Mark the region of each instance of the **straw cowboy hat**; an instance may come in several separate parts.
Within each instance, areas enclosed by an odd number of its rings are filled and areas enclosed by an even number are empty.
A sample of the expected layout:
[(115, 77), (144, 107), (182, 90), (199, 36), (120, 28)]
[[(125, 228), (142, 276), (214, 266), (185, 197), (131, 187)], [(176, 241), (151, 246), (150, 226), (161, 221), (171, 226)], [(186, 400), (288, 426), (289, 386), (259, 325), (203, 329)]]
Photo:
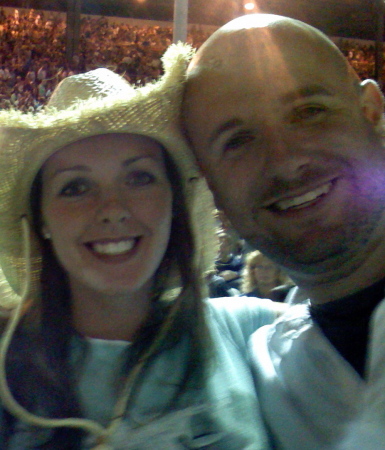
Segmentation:
[(0, 118), (0, 308), (12, 308), (20, 302), (27, 275), (31, 275), (28, 290), (28, 302), (39, 296), (39, 283), (41, 256), (39, 240), (28, 224), (32, 223), (30, 204), (30, 193), (33, 180), (45, 161), (60, 148), (86, 137), (109, 133), (133, 133), (150, 137), (162, 145), (176, 164), (182, 177), (186, 199), (197, 243), (196, 263), (206, 269), (212, 266), (216, 250), (214, 234), (213, 204), (211, 195), (199, 173), (193, 157), (178, 129), (180, 99), (186, 65), (191, 55), (191, 48), (181, 44), (170, 46), (163, 59), (164, 74), (159, 81), (140, 87), (133, 87), (118, 75), (106, 69), (98, 69), (84, 74), (71, 76), (61, 82), (44, 111), (36, 114), (13, 111), (0, 111)]

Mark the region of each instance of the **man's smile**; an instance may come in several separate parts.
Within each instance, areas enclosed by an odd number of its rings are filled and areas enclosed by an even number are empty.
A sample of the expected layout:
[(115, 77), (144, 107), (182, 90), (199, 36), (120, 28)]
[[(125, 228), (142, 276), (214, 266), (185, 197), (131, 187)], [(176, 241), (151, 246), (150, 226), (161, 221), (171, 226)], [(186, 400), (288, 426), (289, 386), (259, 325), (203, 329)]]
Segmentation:
[(288, 210), (305, 208), (325, 195), (329, 192), (334, 182), (330, 181), (301, 195), (285, 198), (276, 202), (275, 202), (268, 206), (268, 209), (279, 211), (286, 211)]

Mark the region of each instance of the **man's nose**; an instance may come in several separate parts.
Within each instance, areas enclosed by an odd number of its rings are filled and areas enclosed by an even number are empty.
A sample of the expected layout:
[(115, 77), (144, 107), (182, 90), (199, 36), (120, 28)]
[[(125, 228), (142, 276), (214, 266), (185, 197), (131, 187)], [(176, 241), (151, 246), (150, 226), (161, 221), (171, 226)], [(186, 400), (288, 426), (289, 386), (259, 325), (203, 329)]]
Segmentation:
[(278, 132), (269, 140), (269, 142), (267, 150), (266, 169), (271, 176), (289, 180), (295, 179), (299, 177), (308, 169), (311, 164), (312, 159), (309, 152), (299, 144), (300, 143)]

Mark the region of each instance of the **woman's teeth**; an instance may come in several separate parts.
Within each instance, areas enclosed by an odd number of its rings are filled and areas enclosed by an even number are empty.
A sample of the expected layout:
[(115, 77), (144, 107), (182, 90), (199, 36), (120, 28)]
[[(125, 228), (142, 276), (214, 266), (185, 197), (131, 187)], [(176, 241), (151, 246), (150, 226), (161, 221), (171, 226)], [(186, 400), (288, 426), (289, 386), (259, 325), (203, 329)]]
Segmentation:
[(129, 251), (134, 247), (135, 243), (135, 239), (129, 239), (127, 240), (123, 240), (118, 242), (98, 243), (93, 243), (91, 246), (93, 251), (100, 254), (107, 255), (118, 255), (123, 254)]
[(274, 204), (275, 209), (280, 211), (284, 211), (290, 209), (298, 209), (306, 207), (310, 203), (317, 199), (319, 197), (328, 193), (332, 186), (332, 182), (330, 182), (312, 191), (306, 193), (300, 196), (282, 200)]

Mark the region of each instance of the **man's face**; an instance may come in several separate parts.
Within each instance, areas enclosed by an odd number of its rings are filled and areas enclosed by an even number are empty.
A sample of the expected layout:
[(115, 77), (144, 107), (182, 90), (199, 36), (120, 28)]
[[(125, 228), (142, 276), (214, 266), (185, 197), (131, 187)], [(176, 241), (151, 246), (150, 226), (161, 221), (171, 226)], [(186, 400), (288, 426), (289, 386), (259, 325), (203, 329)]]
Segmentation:
[(320, 273), (339, 267), (347, 258), (360, 260), (361, 255), (378, 239), (377, 230), (385, 208), (385, 152), (371, 122), (372, 115), (360, 105), (359, 85), (353, 86), (341, 64), (335, 66), (335, 56), (328, 56), (327, 50), (315, 50), (310, 44), (290, 41), (287, 45), (266, 47), (262, 50), (243, 48), (231, 56), (231, 66), (226, 62), (220, 70), (204, 70), (188, 83), (183, 111), (186, 129), (202, 168), (215, 195), (218, 208), (223, 209), (237, 231), (251, 244), (292, 271)]

